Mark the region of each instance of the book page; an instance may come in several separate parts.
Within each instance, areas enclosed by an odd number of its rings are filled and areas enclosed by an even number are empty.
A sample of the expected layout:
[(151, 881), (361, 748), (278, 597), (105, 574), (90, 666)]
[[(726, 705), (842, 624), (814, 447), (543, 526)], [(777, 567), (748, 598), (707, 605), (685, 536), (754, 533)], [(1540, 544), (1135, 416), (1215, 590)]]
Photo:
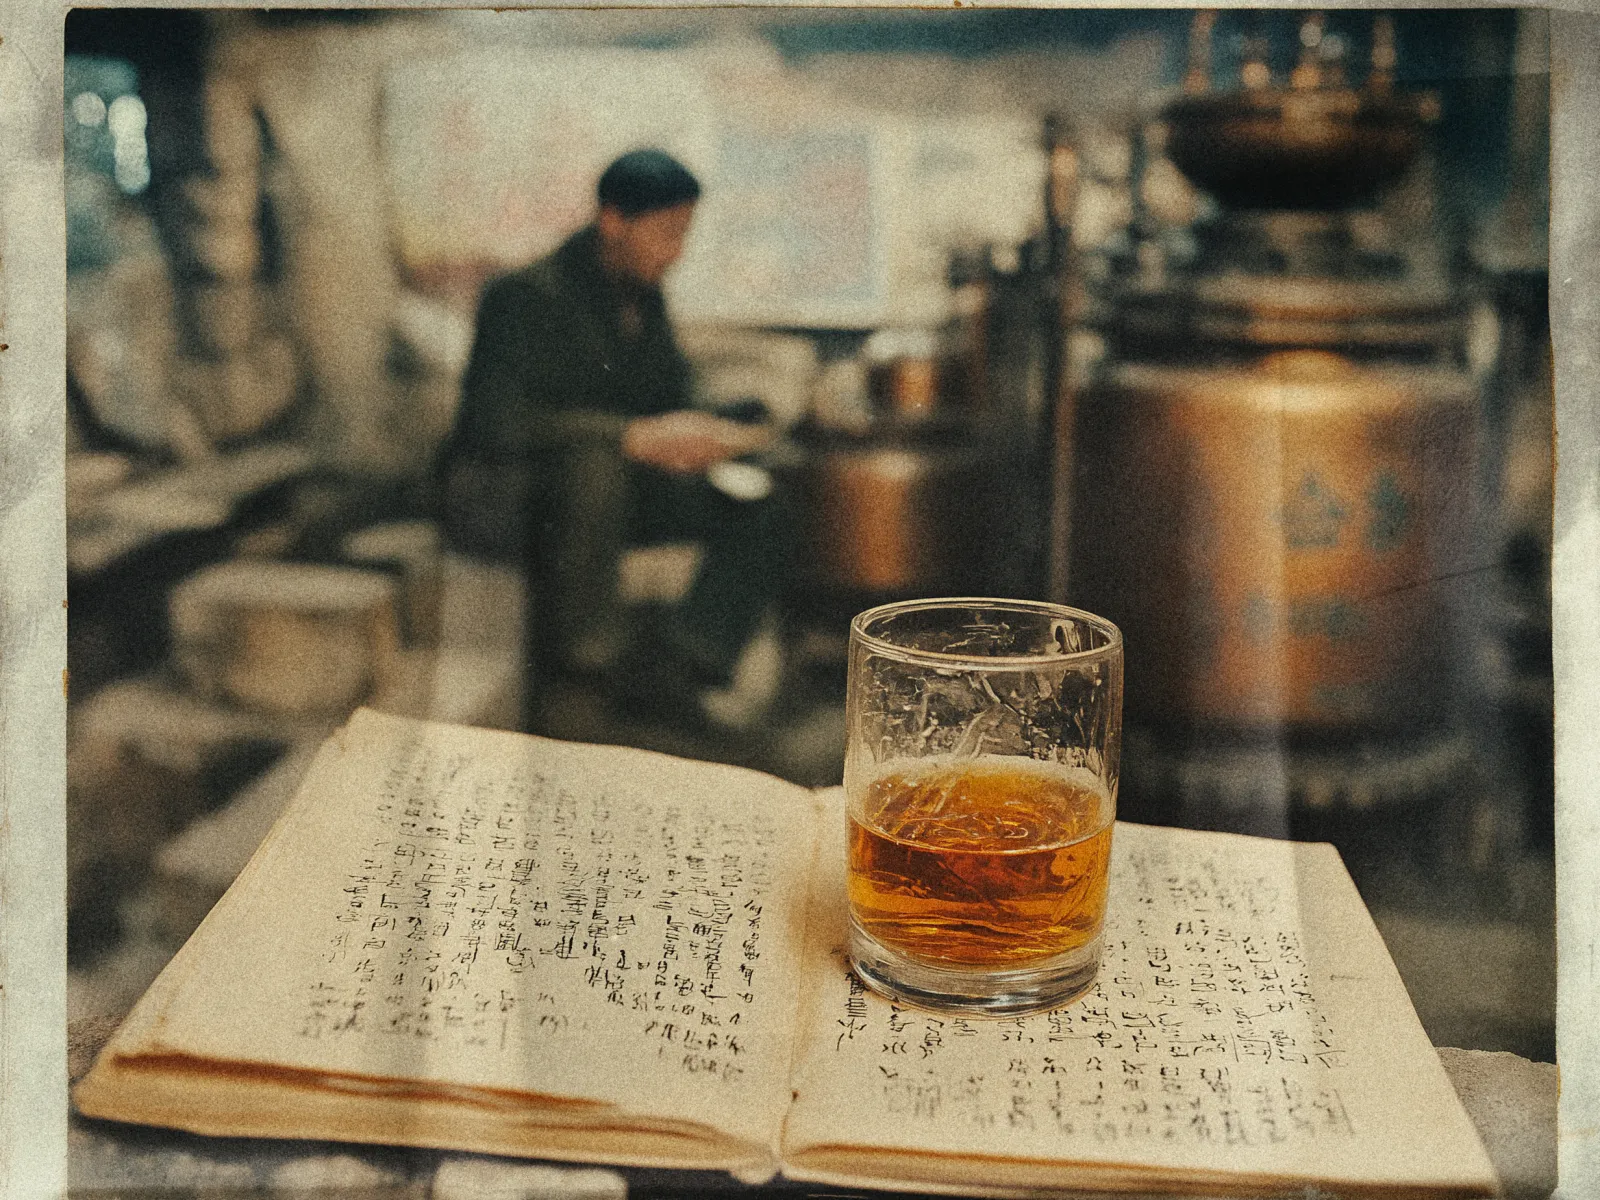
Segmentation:
[(815, 822), (813, 793), (758, 773), (611, 747), (582, 746), (361, 712), (324, 748), (279, 827), (107, 1049), (122, 1063), (160, 1055), (319, 1074), (323, 1088), (379, 1097), (363, 1080), (404, 1081), (412, 1096), (472, 1097), (479, 1106), (556, 1097), (566, 1106), (546, 1121), (680, 1130), (693, 1122), (771, 1150), (787, 1100), (805, 893)]
[(1053, 1186), (1270, 1192), (1285, 1179), (1376, 1189), (1405, 1183), (1466, 1195), (1492, 1192), (1494, 1172), (1417, 1020), (1386, 951), (1333, 847), (1124, 824), (1116, 826), (1104, 958), (1093, 990), (1059, 1010), (1015, 1018), (962, 1017), (891, 1004), (846, 971), (842, 793), (835, 793), (819, 849), (808, 989), (817, 993), (796, 1074), (797, 1097), (785, 1132), (786, 1169), (799, 1177), (854, 1182), (887, 1177), (1006, 1194), (1010, 1188)]

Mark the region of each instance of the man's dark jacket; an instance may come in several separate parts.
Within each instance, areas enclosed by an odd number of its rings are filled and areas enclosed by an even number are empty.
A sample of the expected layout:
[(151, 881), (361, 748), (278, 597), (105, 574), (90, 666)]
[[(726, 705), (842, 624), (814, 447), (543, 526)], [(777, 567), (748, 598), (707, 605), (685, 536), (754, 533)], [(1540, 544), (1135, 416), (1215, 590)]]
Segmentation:
[[(454, 429), (441, 452), (447, 530), (460, 548), (504, 559), (520, 557), (530, 505), (538, 503), (541, 478), (551, 475), (551, 456), (594, 439), (616, 443), (629, 419), (688, 407), (691, 372), (672, 334), (659, 289), (615, 283), (601, 269), (597, 229), (590, 226), (573, 235), (553, 253), (526, 268), (494, 279), (485, 289), (478, 309), (475, 337)], [(631, 301), (639, 317), (636, 333), (624, 332), (624, 307)]]

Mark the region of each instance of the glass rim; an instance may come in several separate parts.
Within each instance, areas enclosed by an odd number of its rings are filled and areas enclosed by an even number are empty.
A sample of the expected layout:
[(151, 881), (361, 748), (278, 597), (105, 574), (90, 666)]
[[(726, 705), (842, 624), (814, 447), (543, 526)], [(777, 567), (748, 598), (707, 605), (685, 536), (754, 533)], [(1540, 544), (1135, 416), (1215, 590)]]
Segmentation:
[[(850, 638), (876, 654), (905, 662), (963, 666), (969, 669), (1012, 670), (1054, 665), (1070, 665), (1108, 657), (1121, 651), (1123, 640), (1120, 629), (1106, 617), (1054, 602), (988, 597), (934, 597), (884, 603), (856, 614), (850, 625)], [(1102, 645), (1074, 651), (1043, 652), (1017, 655), (985, 655), (917, 649), (903, 646), (867, 632), (867, 624), (885, 617), (943, 608), (980, 608), (1017, 611), (1073, 620), (1104, 634), (1108, 640)]]

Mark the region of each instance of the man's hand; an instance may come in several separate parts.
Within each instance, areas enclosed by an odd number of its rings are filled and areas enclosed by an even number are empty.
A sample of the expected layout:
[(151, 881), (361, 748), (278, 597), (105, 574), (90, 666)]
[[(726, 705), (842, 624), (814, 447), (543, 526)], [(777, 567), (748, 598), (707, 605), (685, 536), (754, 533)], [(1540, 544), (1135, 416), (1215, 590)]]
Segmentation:
[(697, 474), (717, 463), (755, 450), (769, 442), (770, 433), (765, 427), (742, 424), (695, 410), (678, 410), (657, 416), (636, 418), (625, 426), (621, 445), (624, 456), (633, 461), (678, 474)]

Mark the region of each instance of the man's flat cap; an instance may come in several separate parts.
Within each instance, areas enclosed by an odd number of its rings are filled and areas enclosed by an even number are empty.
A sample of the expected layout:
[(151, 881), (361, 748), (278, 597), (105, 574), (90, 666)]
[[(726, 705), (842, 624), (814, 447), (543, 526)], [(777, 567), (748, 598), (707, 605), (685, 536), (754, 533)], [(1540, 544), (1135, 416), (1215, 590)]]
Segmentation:
[(652, 148), (631, 151), (613, 161), (600, 176), (597, 189), (598, 202), (603, 206), (612, 206), (631, 217), (697, 200), (701, 192), (699, 181), (681, 163), (661, 150)]

